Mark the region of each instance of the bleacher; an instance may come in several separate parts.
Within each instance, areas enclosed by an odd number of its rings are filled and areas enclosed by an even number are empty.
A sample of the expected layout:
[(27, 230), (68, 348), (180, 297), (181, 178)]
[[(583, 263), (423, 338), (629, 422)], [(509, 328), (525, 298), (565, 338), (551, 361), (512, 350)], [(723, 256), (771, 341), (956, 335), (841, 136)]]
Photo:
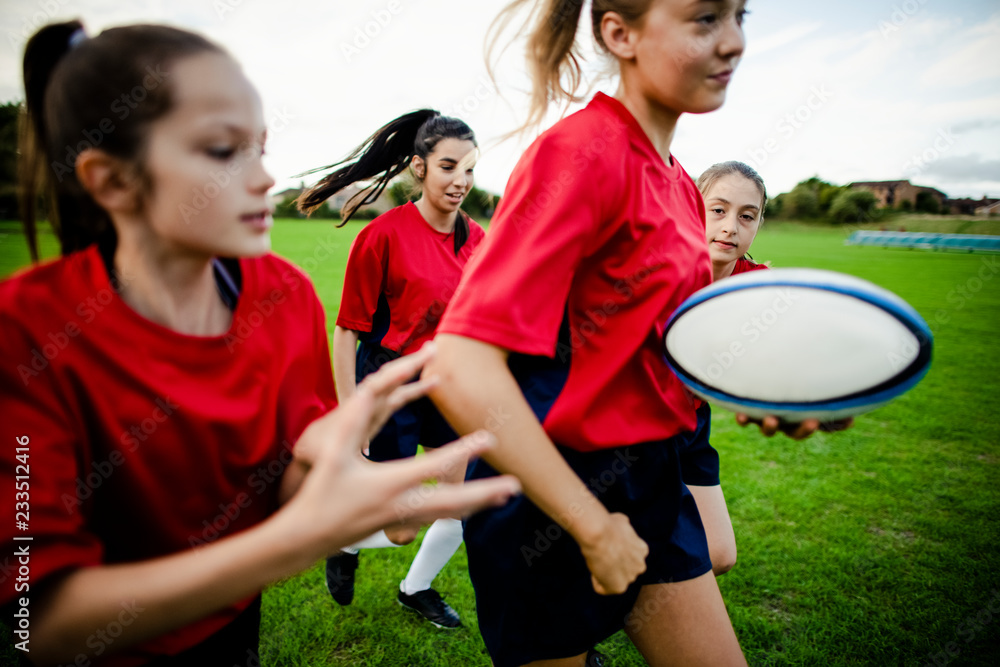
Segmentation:
[(854, 231), (845, 242), (846, 245), (856, 245), (927, 250), (949, 250), (971, 252), (1000, 252), (1000, 236), (909, 232), (863, 231)]

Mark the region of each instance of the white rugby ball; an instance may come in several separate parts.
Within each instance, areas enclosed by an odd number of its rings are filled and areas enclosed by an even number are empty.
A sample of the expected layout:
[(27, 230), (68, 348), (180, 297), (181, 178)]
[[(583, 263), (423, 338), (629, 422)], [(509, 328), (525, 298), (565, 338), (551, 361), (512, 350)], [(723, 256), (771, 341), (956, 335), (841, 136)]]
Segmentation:
[(688, 389), (711, 404), (758, 418), (772, 414), (791, 423), (814, 417), (823, 421), (849, 417), (880, 407), (915, 386), (930, 368), (933, 343), (932, 333), (923, 319), (909, 304), (888, 290), (856, 277), (827, 270), (782, 268), (744, 273), (715, 283), (691, 295), (671, 317), (662, 335), (668, 363)]

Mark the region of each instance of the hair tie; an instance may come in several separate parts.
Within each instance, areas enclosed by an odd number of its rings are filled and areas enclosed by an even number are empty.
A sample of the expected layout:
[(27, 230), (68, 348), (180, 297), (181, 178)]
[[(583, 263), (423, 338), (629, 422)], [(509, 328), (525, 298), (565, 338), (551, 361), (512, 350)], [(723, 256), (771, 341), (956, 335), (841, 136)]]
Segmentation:
[(82, 27), (80, 27), (71, 34), (68, 39), (68, 45), (70, 50), (77, 48), (81, 43), (87, 39), (87, 35)]

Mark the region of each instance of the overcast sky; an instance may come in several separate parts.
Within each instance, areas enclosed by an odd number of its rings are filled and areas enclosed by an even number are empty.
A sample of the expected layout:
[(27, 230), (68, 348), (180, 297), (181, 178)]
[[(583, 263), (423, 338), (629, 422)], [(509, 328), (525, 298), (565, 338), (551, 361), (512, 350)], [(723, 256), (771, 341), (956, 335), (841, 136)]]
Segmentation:
[[(682, 118), (672, 150), (693, 177), (715, 162), (738, 158), (759, 169), (772, 194), (787, 191), (797, 182), (814, 175), (839, 184), (862, 180), (910, 179), (914, 183), (936, 187), (952, 197), (1000, 196), (1000, 0), (844, 0), (837, 2), (807, 2), (800, 0), (750, 0), (745, 28), (748, 46), (721, 111)], [(500, 193), (525, 141), (497, 144), (497, 138), (517, 125), (525, 113), (521, 52), (516, 44), (501, 62), (499, 95), (487, 77), (482, 50), (488, 26), (507, 0), (145, 0), (0, 0), (0, 102), (22, 98), (20, 61), (26, 39), (44, 22), (80, 16), (92, 34), (106, 27), (135, 22), (163, 22), (200, 31), (232, 51), (262, 93), (271, 129), (268, 164), (281, 189), (298, 183), (295, 174), (339, 159), (380, 125), (405, 111), (430, 106), (463, 118), (476, 130), (483, 152), (476, 170), (478, 186)], [(604, 80), (596, 87), (613, 93), (614, 84)]]

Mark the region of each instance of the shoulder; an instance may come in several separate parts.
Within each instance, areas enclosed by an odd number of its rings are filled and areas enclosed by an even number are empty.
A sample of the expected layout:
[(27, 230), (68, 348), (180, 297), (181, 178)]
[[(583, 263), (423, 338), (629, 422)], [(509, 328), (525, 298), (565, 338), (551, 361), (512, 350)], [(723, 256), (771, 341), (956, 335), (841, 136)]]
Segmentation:
[(244, 275), (244, 294), (253, 298), (269, 299), (273, 301), (280, 299), (286, 299), (306, 305), (310, 305), (317, 301), (316, 293), (310, 277), (303, 269), (286, 259), (274, 254), (268, 254), (261, 257), (242, 259), (240, 265)]
[(91, 264), (101, 262), (95, 248), (89, 248), (58, 259), (52, 260), (21, 270), (0, 283), (0, 319), (6, 322), (17, 321), (47, 320), (80, 301), (79, 289), (83, 285), (83, 293), (95, 292), (85, 287), (90, 284), (89, 275), (95, 268)]

